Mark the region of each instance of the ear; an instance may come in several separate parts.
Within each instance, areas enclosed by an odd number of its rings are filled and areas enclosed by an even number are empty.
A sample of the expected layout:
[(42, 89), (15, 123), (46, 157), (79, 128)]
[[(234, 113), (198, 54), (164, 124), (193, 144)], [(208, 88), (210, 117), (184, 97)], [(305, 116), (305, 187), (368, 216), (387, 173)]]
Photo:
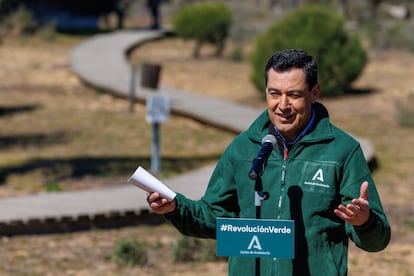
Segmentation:
[(314, 103), (319, 99), (320, 95), (320, 84), (318, 83), (312, 88), (311, 93), (312, 99), (312, 103)]

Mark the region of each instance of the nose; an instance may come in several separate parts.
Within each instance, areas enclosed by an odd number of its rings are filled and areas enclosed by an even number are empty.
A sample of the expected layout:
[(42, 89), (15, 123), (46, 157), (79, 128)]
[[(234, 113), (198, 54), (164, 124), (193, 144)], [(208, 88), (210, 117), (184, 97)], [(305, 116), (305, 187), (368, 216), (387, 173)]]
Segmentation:
[(282, 112), (286, 111), (290, 109), (289, 97), (287, 95), (283, 94), (279, 99), (279, 108)]

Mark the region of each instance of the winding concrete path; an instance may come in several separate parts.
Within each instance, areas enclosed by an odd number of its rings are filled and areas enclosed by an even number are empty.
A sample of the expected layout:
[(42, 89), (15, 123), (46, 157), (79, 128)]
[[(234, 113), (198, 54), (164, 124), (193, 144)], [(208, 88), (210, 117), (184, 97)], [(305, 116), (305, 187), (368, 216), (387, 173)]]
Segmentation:
[[(125, 182), (117, 187), (104, 189), (54, 193), (45, 193), (27, 196), (6, 198), (0, 199), (0, 235), (10, 235), (30, 233), (43, 233), (51, 231), (64, 231), (74, 229), (89, 229), (95, 227), (101, 227), (110, 226), (110, 221), (119, 221), (118, 225), (134, 223), (138, 224), (140, 216), (145, 216), (149, 211), (146, 204), (144, 192)], [(117, 96), (128, 98), (131, 90), (133, 69), (128, 60), (128, 54), (130, 50), (148, 41), (162, 38), (168, 34), (162, 31), (143, 31), (122, 31), (94, 36), (86, 41), (73, 48), (70, 54), (70, 62), (73, 72), (89, 85)], [(246, 129), (262, 110), (251, 107), (166, 87), (161, 85), (158, 92), (169, 96), (171, 103), (171, 109), (173, 113), (189, 116), (208, 124), (237, 133)], [(183, 175), (162, 180), (174, 190), (185, 194), (191, 198), (196, 199), (202, 195), (214, 166), (208, 166)], [(146, 97), (153, 92), (139, 86), (139, 77), (136, 73), (135, 87), (137, 100), (145, 101)], [(374, 152), (369, 142), (364, 139), (360, 139), (367, 161), (374, 158)]]

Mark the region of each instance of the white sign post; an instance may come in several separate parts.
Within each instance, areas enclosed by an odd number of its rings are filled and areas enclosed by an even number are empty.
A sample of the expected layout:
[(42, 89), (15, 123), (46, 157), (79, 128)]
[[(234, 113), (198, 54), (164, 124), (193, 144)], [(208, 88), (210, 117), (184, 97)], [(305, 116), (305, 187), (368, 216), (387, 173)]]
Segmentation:
[(152, 155), (151, 160), (151, 171), (154, 173), (158, 173), (160, 170), (160, 146), (159, 123), (166, 121), (169, 117), (170, 109), (170, 102), (168, 97), (164, 95), (160, 94), (155, 94), (157, 95), (152, 95), (147, 98), (147, 115), (146, 119), (148, 123), (152, 123), (153, 127)]

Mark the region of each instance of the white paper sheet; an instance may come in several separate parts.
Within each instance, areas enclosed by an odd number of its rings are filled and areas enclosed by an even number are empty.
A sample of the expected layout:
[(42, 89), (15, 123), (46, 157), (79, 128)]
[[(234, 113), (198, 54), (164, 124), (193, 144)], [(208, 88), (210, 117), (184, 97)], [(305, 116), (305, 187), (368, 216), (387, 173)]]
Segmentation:
[(170, 200), (174, 199), (176, 195), (176, 193), (163, 183), (143, 168), (139, 166), (127, 182), (132, 184), (148, 192), (156, 192), (160, 193), (160, 195)]

